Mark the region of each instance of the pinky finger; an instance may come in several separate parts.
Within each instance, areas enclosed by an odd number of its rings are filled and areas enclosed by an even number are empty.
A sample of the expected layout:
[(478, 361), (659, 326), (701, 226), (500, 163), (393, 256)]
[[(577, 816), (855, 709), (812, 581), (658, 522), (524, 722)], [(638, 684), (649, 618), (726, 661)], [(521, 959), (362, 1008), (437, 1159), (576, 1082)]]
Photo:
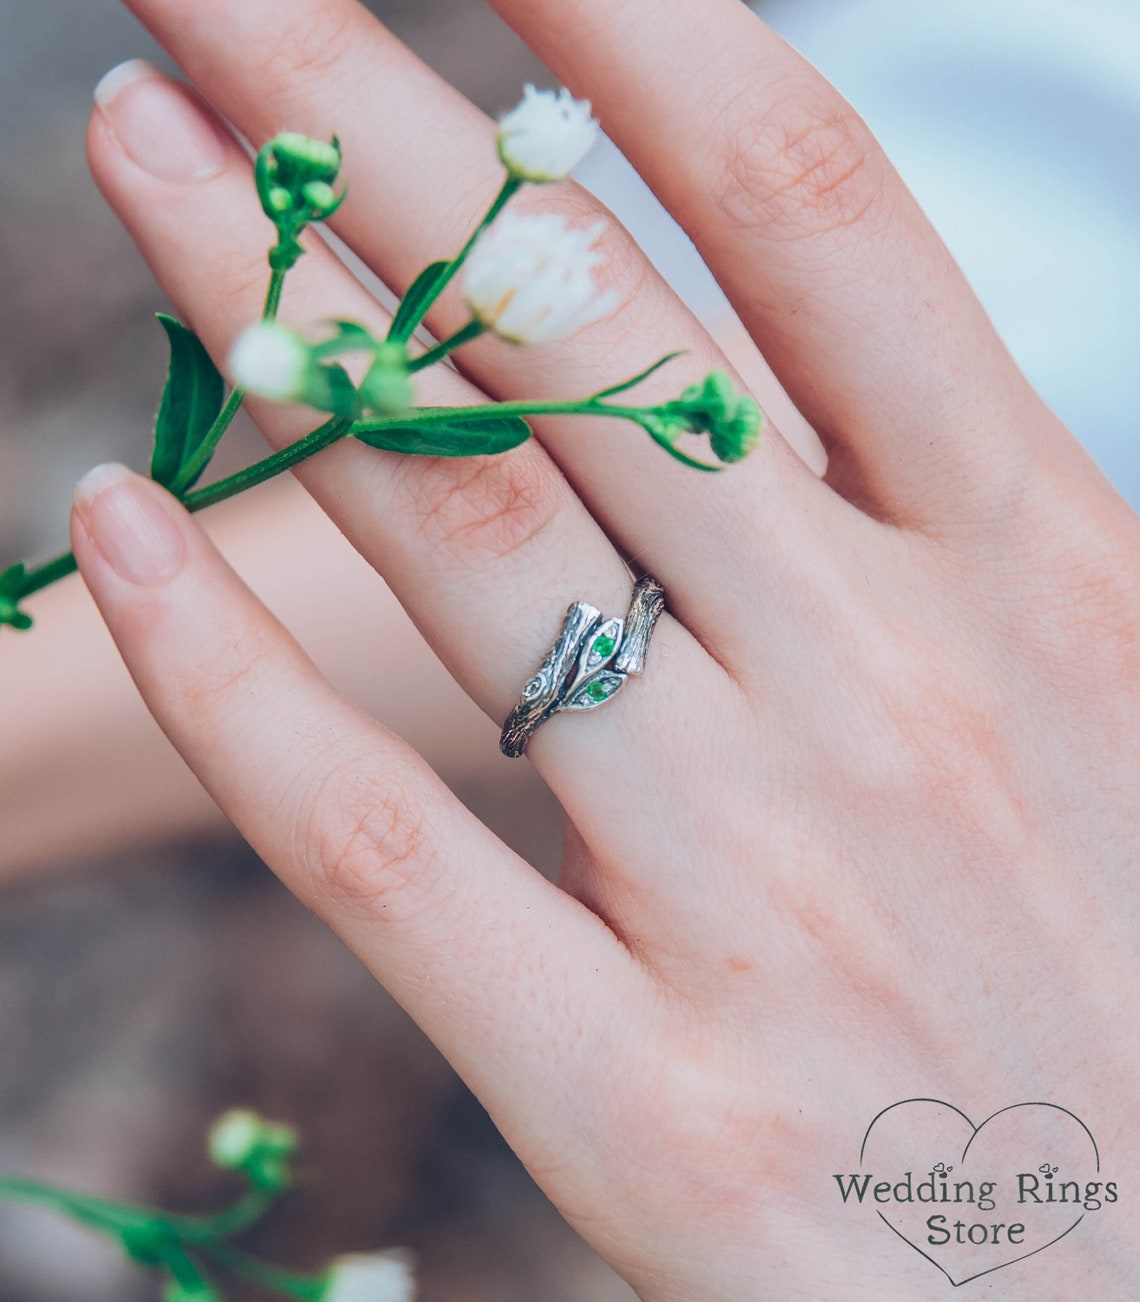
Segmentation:
[(560, 1134), (600, 1087), (622, 1039), (613, 1015), (597, 1012), (635, 1003), (641, 970), (603, 922), (516, 857), (461, 805), (412, 749), (336, 695), (293, 640), (235, 575), (185, 510), (156, 484), (115, 465), (93, 471), (77, 488), (72, 539), (82, 573), (148, 706), (195, 773), (260, 855), (301, 899), (323, 917), (430, 1035), (483, 1100), (525, 1160), (565, 1159), (575, 1136)]

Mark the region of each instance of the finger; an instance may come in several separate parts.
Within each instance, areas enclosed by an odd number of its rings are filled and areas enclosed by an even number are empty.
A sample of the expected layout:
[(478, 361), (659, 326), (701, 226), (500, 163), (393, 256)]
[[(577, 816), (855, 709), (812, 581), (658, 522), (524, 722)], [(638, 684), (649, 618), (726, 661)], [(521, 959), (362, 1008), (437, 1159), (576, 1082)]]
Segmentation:
[[(352, 196), (336, 218), (336, 229), (386, 282), (402, 290), (425, 264), (458, 248), (503, 181), (490, 121), (418, 61), (354, 0), (250, 0), (238, 7), (210, 0), (132, 0), (132, 6), (217, 107), (256, 142), (288, 123), (317, 134), (339, 133), (351, 171)], [(716, 641), (725, 605), (709, 579), (710, 563), (749, 576), (777, 538), (793, 549), (811, 517), (842, 535), (847, 520), (780, 439), (768, 438), (753, 461), (714, 479), (683, 472), (633, 427), (579, 420), (538, 423), (538, 432), (586, 504), (619, 546), (655, 572), (675, 596), (675, 609), (684, 622)], [(708, 337), (624, 232), (613, 222), (606, 240), (609, 285), (618, 287), (626, 306), (616, 315), (557, 348), (517, 350), (490, 339), (461, 350), (459, 363), (484, 389), (498, 397), (579, 397), (619, 381), (670, 351), (688, 350), (689, 356), (654, 377), (637, 399), (648, 403), (677, 395), (685, 383), (727, 363)], [(521, 201), (587, 221), (602, 210), (573, 185), (527, 193)], [(454, 291), (432, 320), (438, 333), (448, 333), (467, 317)]]
[(411, 749), (335, 695), (291, 638), (242, 584), (182, 507), (153, 483), (117, 467), (99, 467), (78, 488), (71, 536), (81, 571), (148, 706), (194, 772), (262, 858), (303, 901), (329, 923), (431, 1036), (533, 1160), (563, 1155), (577, 1118), (589, 1114), (617, 1044), (607, 1009), (639, 1004), (641, 979), (628, 954), (599, 920), (516, 857), (456, 800)]
[[(407, 457), (342, 443), (299, 469), (304, 482), (365, 557), (379, 569), (460, 683), (500, 723), (554, 640), (565, 608), (575, 599), (589, 600), (608, 614), (624, 614), (631, 589), (626, 566), (540, 447), (531, 443), (501, 457), (462, 460)], [(177, 135), (177, 114), (196, 110), (185, 94), (152, 71), (103, 102), (92, 123), (88, 149), (95, 178), (141, 248), (169, 297), (217, 356), (223, 356), (236, 331), (256, 314), (264, 281), (265, 236), (245, 157), (224, 139), (216, 170), (203, 180), (183, 182), (156, 177), (127, 153), (119, 136), (130, 131), (129, 115), (138, 112), (168, 146)], [(528, 751), (590, 843), (655, 874), (658, 866), (645, 862), (645, 824), (668, 814), (669, 774), (686, 752), (687, 719), (673, 702), (696, 700), (714, 714), (739, 708), (738, 689), (684, 628), (667, 616), (657, 630), (647, 671), (601, 711), (557, 717), (538, 731)], [(315, 246), (291, 276), (282, 310), (302, 321), (349, 315), (377, 322), (377, 307), (327, 251)], [(435, 368), (422, 377), (421, 402), (471, 402), (479, 395), (455, 374)], [(298, 412), (262, 405), (258, 416), (273, 443), (289, 442), (306, 431)], [(697, 886), (678, 873), (679, 902)], [(632, 769), (624, 759), (632, 750), (652, 757)]]
[(636, 5), (616, 5), (606, 0), (490, 0), (550, 66), (580, 94), (593, 97), (607, 130), (693, 238), (793, 399), (823, 437), (831, 455), (830, 480), (905, 521), (1005, 499), (1031, 452), (1039, 456), (1042, 442), (1068, 441), (1025, 383), (954, 262), (864, 124), (831, 86), (738, 0), (642, 0)]

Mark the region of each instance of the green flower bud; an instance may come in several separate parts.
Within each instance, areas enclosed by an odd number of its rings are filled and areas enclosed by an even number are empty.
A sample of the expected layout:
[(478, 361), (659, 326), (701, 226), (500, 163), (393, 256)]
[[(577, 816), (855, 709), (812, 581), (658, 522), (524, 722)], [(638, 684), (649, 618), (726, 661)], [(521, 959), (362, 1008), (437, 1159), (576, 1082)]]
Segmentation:
[(224, 1114), (216, 1121), (209, 1134), (208, 1147), (211, 1160), (220, 1168), (244, 1172), (252, 1183), (262, 1188), (279, 1189), (288, 1187), (292, 1182), (289, 1161), (296, 1149), (298, 1141), (297, 1133), (289, 1127), (269, 1122), (248, 1109), (235, 1109)]
[(255, 180), (262, 209), (278, 229), (280, 242), (270, 256), (271, 265), (277, 270), (290, 268), (303, 253), (298, 239), (307, 224), (315, 220), (325, 220), (333, 214), (345, 197), (344, 191), (338, 196), (332, 187), (342, 166), (340, 148), (335, 136), (331, 143), (311, 139), (297, 133), (287, 132), (274, 137), (259, 151), (255, 165)]
[(407, 345), (396, 340), (385, 340), (379, 344), (375, 351), (375, 362), (391, 368), (403, 368), (407, 366), (409, 357)]
[(697, 410), (708, 424), (715, 424), (730, 418), (738, 400), (731, 381), (724, 371), (713, 371), (699, 384), (690, 385), (682, 395), (681, 402)]
[(407, 369), (408, 357), (406, 345), (392, 341), (381, 344), (377, 350), (372, 364), (361, 383), (359, 390), (361, 401), (366, 408), (387, 414), (403, 410), (411, 406), (415, 397), (410, 376)]
[(690, 385), (676, 402), (667, 404), (664, 410), (669, 417), (682, 420), (686, 428), (692, 432), (709, 434), (711, 449), (720, 461), (727, 463), (739, 461), (757, 446), (763, 422), (763, 414), (752, 396), (737, 394), (728, 376), (722, 371), (713, 371), (699, 384)]
[(337, 204), (338, 198), (331, 186), (326, 181), (311, 181), (304, 184), (302, 188), (302, 196), (309, 207), (318, 215), (322, 215), (326, 212), (331, 212)]
[(310, 138), (298, 133), (286, 132), (278, 135), (269, 144), (277, 168), (283, 173), (289, 173), (301, 180), (320, 180), (328, 182), (335, 180), (341, 165), (341, 155), (338, 142), (327, 143)]
[(738, 401), (735, 411), (731, 417), (710, 427), (710, 444), (714, 453), (722, 462), (732, 463), (743, 459), (758, 445), (763, 423), (763, 414), (756, 400), (749, 396), (741, 396)]

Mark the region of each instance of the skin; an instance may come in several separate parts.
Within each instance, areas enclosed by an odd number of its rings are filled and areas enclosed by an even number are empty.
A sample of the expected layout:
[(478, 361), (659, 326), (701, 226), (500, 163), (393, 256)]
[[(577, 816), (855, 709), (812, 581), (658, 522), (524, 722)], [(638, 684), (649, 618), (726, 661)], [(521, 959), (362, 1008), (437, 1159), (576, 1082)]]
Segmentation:
[[(110, 863), (143, 846), (210, 835), (226, 827), (226, 820), (148, 714), (81, 580), (69, 579), (34, 598), (37, 626), (33, 636), (4, 635), (3, 660), (6, 680), (5, 721), (0, 747), (0, 884), (31, 880), (45, 872)], [(494, 746), (494, 728), (433, 656), (393, 596), (298, 483), (286, 477), (208, 511), (200, 520), (219, 550), (295, 637), (341, 693), (408, 739), (452, 786), (485, 780), (488, 746)], [(502, 763), (499, 770), (517, 802), (532, 800), (538, 780), (529, 767)]]
[[(495, 6), (574, 92), (592, 99), (604, 125), (692, 236), (781, 382), (828, 449), (821, 480), (773, 429), (752, 459), (720, 476), (696, 476), (629, 431), (575, 421), (539, 423), (538, 440), (496, 460), (436, 463), (339, 445), (298, 472), (307, 489), (384, 578), (467, 694), (500, 723), (574, 598), (624, 611), (630, 555), (663, 581), (670, 600), (643, 678), (590, 716), (556, 719), (537, 733), (528, 755), (567, 813), (562, 880), (549, 884), (462, 808), (414, 750), (340, 698), (173, 499), (138, 478), (80, 489), (72, 534), (83, 575), (149, 707), (206, 788), (279, 876), (336, 930), (456, 1064), (551, 1199), (646, 1300), (929, 1296), (938, 1274), (894, 1236), (838, 1206), (831, 1172), (852, 1170), (862, 1132), (879, 1109), (907, 1096), (946, 1098), (977, 1119), (1015, 1101), (1055, 1099), (1087, 1121), (1117, 1173), (1140, 1160), (1132, 1108), (1140, 1035), (1140, 912), (1132, 886), (1140, 776), (1140, 535), (1135, 518), (1019, 374), (953, 263), (861, 122), (831, 88), (736, 0), (495, 0)], [(282, 127), (343, 139), (354, 193), (334, 227), (363, 260), (398, 290), (429, 260), (455, 247), (498, 187), (492, 126), (349, 0), (133, 0), (132, 6), (213, 106), (257, 144)], [(141, 168), (125, 146), (131, 97), (164, 93), (149, 79), (94, 114), (89, 143), (93, 173), (175, 304), (219, 359), (259, 306), (264, 237), (243, 153), (217, 141), (217, 170), (190, 180)], [(651, 384), (646, 402), (725, 361), (620, 230), (610, 227), (608, 278), (627, 305), (560, 348), (518, 351), (486, 339), (459, 354), (460, 372), (424, 376), (421, 402), (585, 394), (678, 347), (690, 356)], [(1135, 1257), (1127, 1216), (1099, 1212), (1064, 1242), (1001, 1273), (1003, 1298), (1125, 1296)], [(289, 282), (285, 319), (384, 315), (330, 255), (316, 245)], [(596, 205), (569, 186), (524, 201), (587, 222)], [(262, 429), (275, 447), (306, 431), (304, 414), (260, 407)], [(430, 320), (439, 336), (464, 323), (453, 293)]]

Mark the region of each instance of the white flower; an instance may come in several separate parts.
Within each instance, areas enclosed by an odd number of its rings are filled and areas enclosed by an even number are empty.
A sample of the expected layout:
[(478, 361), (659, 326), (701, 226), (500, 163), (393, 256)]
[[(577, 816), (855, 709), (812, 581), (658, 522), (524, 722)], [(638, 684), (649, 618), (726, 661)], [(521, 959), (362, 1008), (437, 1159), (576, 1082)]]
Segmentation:
[(537, 90), (533, 85), (527, 85), (522, 102), (500, 120), (498, 136), (499, 155), (513, 178), (541, 184), (562, 180), (585, 156), (598, 138), (598, 123), (592, 118), (590, 102), (575, 100), (565, 88), (559, 92)]
[(591, 248), (605, 228), (601, 221), (584, 230), (570, 230), (564, 218), (556, 215), (520, 215), (505, 213), (478, 240), (468, 259), (464, 283), (465, 298), (475, 318), (507, 341), (522, 344), (540, 344), (564, 339), (617, 308), (621, 296), (612, 288), (599, 295), (592, 274), (604, 255)]
[(231, 376), (237, 386), (254, 394), (277, 401), (289, 401), (300, 397), (304, 391), (312, 365), (309, 346), (297, 332), (275, 323), (259, 323), (248, 328), (240, 335), (231, 352), (229, 362)]
[(327, 1277), (325, 1290), (321, 1295), (321, 1302), (413, 1302), (416, 1292), (410, 1254), (398, 1250), (384, 1253), (347, 1255), (334, 1261)]

